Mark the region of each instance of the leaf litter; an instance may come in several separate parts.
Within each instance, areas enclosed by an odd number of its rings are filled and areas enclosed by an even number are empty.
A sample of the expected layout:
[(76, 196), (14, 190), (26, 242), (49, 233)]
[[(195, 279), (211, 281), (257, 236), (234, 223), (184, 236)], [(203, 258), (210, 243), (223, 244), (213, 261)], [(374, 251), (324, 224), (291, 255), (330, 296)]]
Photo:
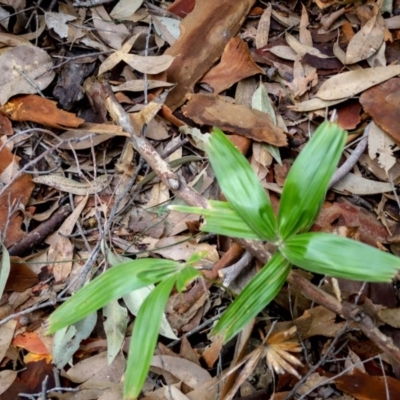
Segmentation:
[[(202, 135), (215, 125), (224, 130), (248, 158), (265, 188), (270, 188), (271, 204), (278, 209), (279, 193), (290, 166), (315, 127), (337, 108), (339, 124), (350, 131), (348, 147), (342, 159), (350, 158), (363, 131), (369, 126), (367, 150), (329, 193), (313, 229), (348, 236), (399, 255), (399, 202), (396, 187), (399, 181), (399, 68), (398, 2), (369, 1), (365, 2), (315, 1), (262, 4), (253, 0), (210, 2), (179, 0), (174, 2), (110, 0), (50, 2), (31, 6), (26, 1), (0, 1), (4, 14), (0, 63), (3, 84), (0, 90), (1, 134), (0, 141), (0, 236), (3, 248), (0, 269), (0, 395), (6, 399), (48, 390), (52, 398), (121, 398), (130, 331), (139, 305), (150, 291), (128, 295), (53, 337), (44, 336), (43, 324), (58, 302), (115, 262), (106, 257), (158, 257), (187, 261), (195, 252), (204, 254), (198, 265), (205, 277), (181, 294), (172, 294), (164, 314), (159, 346), (144, 391), (145, 398), (215, 398), (217, 381), (226, 382), (220, 396), (228, 398), (260, 394), (284, 398), (312, 394), (328, 399), (349, 398), (375, 399), (400, 397), (398, 365), (377, 339), (387, 340), (398, 347), (398, 292), (390, 284), (353, 285), (344, 280), (326, 279), (313, 291), (318, 278), (307, 274), (308, 287), (286, 286), (258, 319), (238, 336), (236, 352), (207, 334), (220, 311), (228, 305), (233, 291), (239, 291), (260, 266), (259, 261), (246, 257), (240, 246), (223, 237), (211, 237), (199, 232), (199, 216), (165, 212), (167, 204), (182, 204), (183, 192), (170, 186), (159, 165), (141, 157), (140, 143), (151, 142), (155, 153), (172, 166), (175, 175), (207, 199), (220, 198), (213, 171), (204, 157)], [(366, 338), (354, 322), (346, 322), (346, 314), (335, 311), (334, 303), (351, 304), (358, 295), (362, 300), (358, 306), (374, 319), (377, 341)], [(139, 141), (133, 147), (126, 126), (116, 124), (108, 103), (109, 99), (99, 82), (106, 82), (128, 115)], [(220, 279), (234, 283), (228, 289), (214, 284)], [(65, 371), (53, 376), (52, 363)], [(230, 279), (234, 265), (239, 277)]]

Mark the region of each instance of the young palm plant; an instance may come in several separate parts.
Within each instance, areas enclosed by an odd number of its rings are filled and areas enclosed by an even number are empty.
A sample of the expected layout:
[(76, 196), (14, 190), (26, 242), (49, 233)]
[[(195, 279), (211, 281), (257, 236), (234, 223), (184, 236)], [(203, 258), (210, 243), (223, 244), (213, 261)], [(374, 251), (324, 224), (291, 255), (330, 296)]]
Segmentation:
[[(245, 157), (237, 150), (218, 128), (205, 139), (207, 153), (227, 202), (210, 201), (207, 208), (180, 206), (170, 207), (175, 210), (203, 215), (205, 220), (201, 230), (238, 238), (268, 241), (276, 246), (276, 251), (268, 262), (255, 276), (225, 312), (214, 329), (214, 333), (222, 335), (225, 341), (229, 340), (253, 319), (266, 305), (272, 301), (283, 285), (293, 265), (318, 273), (335, 277), (374, 282), (390, 281), (400, 267), (399, 258), (356, 241), (326, 233), (307, 233), (321, 209), (329, 184), (344, 147), (346, 132), (333, 123), (324, 122), (317, 130), (295, 161), (287, 177), (282, 193), (278, 215), (274, 214), (269, 198)], [(125, 399), (134, 399), (138, 397), (149, 370), (165, 306), (173, 286), (180, 292), (189, 281), (199, 276), (198, 271), (192, 266), (194, 259), (183, 265), (173, 261), (156, 259), (140, 259), (118, 265), (105, 272), (81, 289), (55, 311), (49, 318), (49, 334), (77, 322), (114, 300), (134, 291), (152, 284), (159, 283), (143, 303), (136, 318), (128, 356), (124, 393)]]

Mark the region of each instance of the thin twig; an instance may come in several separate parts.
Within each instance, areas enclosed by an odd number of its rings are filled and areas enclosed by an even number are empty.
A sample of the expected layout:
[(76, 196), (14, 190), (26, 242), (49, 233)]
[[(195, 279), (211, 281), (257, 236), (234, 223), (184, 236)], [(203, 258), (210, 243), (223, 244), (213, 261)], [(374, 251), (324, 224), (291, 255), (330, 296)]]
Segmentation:
[(347, 175), (357, 162), (363, 153), (365, 149), (367, 144), (367, 140), (365, 140), (368, 136), (369, 131), (371, 125), (369, 124), (366, 128), (359, 142), (356, 147), (346, 161), (342, 165), (340, 168), (338, 168), (331, 180), (329, 187), (330, 189), (343, 178)]

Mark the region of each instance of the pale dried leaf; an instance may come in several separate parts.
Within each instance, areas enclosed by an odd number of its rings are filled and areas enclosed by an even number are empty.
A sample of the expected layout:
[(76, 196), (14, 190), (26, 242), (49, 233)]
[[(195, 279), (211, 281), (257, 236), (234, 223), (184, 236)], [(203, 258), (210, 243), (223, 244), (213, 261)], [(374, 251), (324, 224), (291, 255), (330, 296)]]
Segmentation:
[(373, 122), (371, 122), (368, 138), (368, 150), (369, 156), (373, 159), (378, 158), (379, 165), (385, 170), (387, 174), (389, 170), (393, 167), (396, 162), (396, 158), (393, 154), (394, 151), (398, 150), (398, 146), (392, 138), (378, 126)]
[(293, 36), (287, 32), (285, 32), (285, 37), (288, 44), (296, 53), (302, 57), (306, 54), (310, 54), (317, 57), (325, 59), (330, 57), (320, 52), (320, 51), (313, 47), (304, 44), (299, 41)]
[(272, 8), (271, 4), (269, 4), (261, 16), (258, 24), (256, 38), (255, 40), (256, 48), (259, 49), (267, 45), (268, 43), (269, 34), (271, 17)]
[(18, 371), (10, 370), (4, 370), (0, 371), (0, 395), (4, 393), (13, 383), (17, 377)]
[(110, 17), (103, 6), (92, 7), (92, 12), (93, 24), (96, 29), (98, 34), (105, 43), (109, 46), (117, 50), (121, 48), (123, 42), (129, 35), (129, 31), (124, 24), (115, 24)]
[(143, 3), (143, 0), (119, 0), (118, 2), (113, 9), (110, 14), (111, 17), (118, 20), (122, 20), (126, 19), (130, 17), (140, 8)]
[(364, 195), (383, 193), (392, 191), (392, 187), (390, 183), (384, 182), (380, 182), (367, 179), (349, 172), (347, 175), (334, 186), (334, 189), (340, 192), (350, 192), (351, 194)]
[(175, 58), (169, 55), (151, 56), (146, 57), (133, 54), (128, 54), (124, 53), (119, 57), (134, 69), (140, 72), (148, 74), (157, 74), (166, 71), (172, 63)]
[(64, 192), (67, 192), (78, 195), (94, 194), (100, 192), (106, 188), (108, 184), (109, 180), (109, 176), (105, 175), (100, 176), (91, 181), (83, 182), (78, 182), (74, 180), (58, 175), (54, 174), (48, 174), (50, 175), (38, 176), (32, 180), (36, 183), (43, 184), (49, 186)]
[(58, 12), (46, 12), (45, 15), (46, 24), (49, 29), (52, 29), (63, 39), (67, 38), (69, 31), (68, 22), (76, 20), (76, 17), (74, 16)]
[(267, 50), (271, 53), (277, 56), (286, 60), (294, 61), (297, 56), (297, 54), (290, 46), (278, 45)]
[(385, 23), (383, 18), (379, 12), (376, 16), (367, 21), (365, 25), (352, 37), (346, 51), (346, 64), (353, 64), (370, 57), (377, 52), (383, 42), (385, 33)]
[(165, 356), (154, 356), (151, 363), (151, 366), (156, 367), (171, 373), (175, 376), (180, 380), (193, 389), (199, 388), (200, 387), (208, 382), (212, 379), (210, 374), (203, 368), (196, 364), (192, 362), (178, 357), (169, 356), (163, 355)]
[(21, 45), (5, 50), (0, 56), (0, 84), (1, 88), (0, 95), (0, 105), (4, 105), (11, 96), (18, 94), (31, 94), (44, 89), (50, 84), (53, 79), (55, 74), (52, 69), (53, 65), (52, 61), (48, 54), (43, 50), (37, 47), (29, 45)]
[(323, 83), (317, 93), (316, 96), (324, 100), (334, 100), (343, 99), (347, 97), (351, 97), (369, 88), (387, 80), (399, 74), (400, 74), (400, 65), (391, 65), (384, 67), (379, 67), (350, 71), (339, 74), (332, 77)]

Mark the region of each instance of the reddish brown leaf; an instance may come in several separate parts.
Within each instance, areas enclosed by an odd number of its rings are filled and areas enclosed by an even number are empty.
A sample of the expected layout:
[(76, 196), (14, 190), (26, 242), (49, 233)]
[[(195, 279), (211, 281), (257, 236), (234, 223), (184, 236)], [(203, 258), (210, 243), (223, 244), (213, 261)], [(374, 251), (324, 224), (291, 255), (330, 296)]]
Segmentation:
[(36, 354), (48, 354), (49, 352), (45, 345), (39, 337), (35, 332), (26, 332), (17, 336), (13, 339), (12, 344), (17, 347), (22, 348)]
[[(0, 231), (4, 233), (4, 245), (8, 247), (23, 238), (25, 235), (21, 228), (23, 218), (20, 212), (16, 212), (9, 216), (9, 209), (10, 205), (20, 202), (22, 205), (26, 206), (34, 188), (34, 183), (33, 183), (30, 175), (25, 174), (17, 177), (9, 187), (4, 191), (0, 197)], [(7, 232), (5, 230), (7, 226)]]
[(1, 135), (5, 135), (10, 136), (13, 134), (13, 130), (11, 122), (5, 115), (0, 114), (0, 131)]
[(3, 143), (0, 139), (0, 174), (8, 167), (10, 163), (14, 161), (15, 161), (17, 164), (20, 159), (19, 157), (12, 154), (8, 147), (4, 146), (3, 147)]
[(56, 128), (68, 127), (75, 128), (79, 127), (84, 121), (84, 120), (75, 116), (75, 114), (58, 109), (55, 102), (41, 97), (37, 95), (26, 95), (17, 97), (9, 101), (4, 106), (0, 107), (0, 111), (6, 115), (11, 119), (17, 121), (29, 121)]
[(355, 129), (360, 122), (361, 118), (360, 116), (361, 106), (358, 101), (356, 102), (351, 102), (349, 105), (347, 102), (344, 106), (338, 107), (338, 118), (337, 122), (342, 128), (347, 130), (351, 129)]
[(238, 37), (236, 37), (231, 39), (226, 46), (222, 55), (220, 63), (206, 74), (201, 81), (207, 83), (214, 89), (214, 93), (219, 93), (230, 87), (235, 83), (247, 77), (257, 74), (265, 74), (261, 68), (255, 64), (251, 57), (249, 49), (246, 43)]
[(195, 5), (195, 0), (176, 0), (166, 9), (169, 11), (182, 18), (183, 18), (192, 11)]
[(339, 376), (335, 379), (338, 389), (350, 394), (359, 400), (377, 400), (396, 399), (400, 399), (400, 382), (392, 377), (388, 376), (372, 376), (356, 371), (352, 374)]
[(183, 107), (183, 112), (186, 117), (190, 118), (195, 122), (202, 125), (217, 126), (224, 131), (231, 132), (250, 138), (256, 141), (272, 144), (276, 146), (285, 146), (287, 143), (287, 139), (282, 129), (274, 125), (270, 116), (263, 112), (246, 107), (242, 105), (231, 104), (218, 95), (192, 94), (188, 95), (189, 101), (187, 105)]
[(39, 280), (37, 274), (32, 271), (27, 264), (21, 263), (22, 259), (18, 257), (11, 257), (11, 265), (10, 272), (5, 288), (6, 291), (11, 291), (22, 292), (27, 289), (37, 284)]
[(194, 85), (213, 65), (221, 55), (228, 41), (237, 34), (245, 17), (256, 0), (244, 0), (236, 2), (229, 0), (221, 0), (216, 2), (212, 1), (198, 1), (194, 9), (182, 22), (180, 26), (182, 32), (180, 38), (163, 54), (175, 56), (174, 60), (167, 72), (167, 81), (178, 85), (169, 93), (166, 104), (173, 111), (184, 102), (186, 94)]
[(375, 123), (381, 127), (385, 131), (400, 145), (400, 130), (399, 132), (400, 120), (399, 108), (400, 100), (400, 78), (392, 78), (385, 82), (366, 90), (360, 97), (360, 102), (364, 108), (372, 117)]
[(377, 241), (385, 243), (388, 235), (386, 230), (382, 223), (378, 221), (375, 215), (361, 207), (356, 206), (345, 200), (338, 201), (329, 206), (326, 204), (321, 211), (315, 223), (312, 228), (313, 231), (321, 231), (328, 232), (339, 226), (354, 227), (358, 227), (358, 232), (362, 241), (371, 245), (376, 246)]

